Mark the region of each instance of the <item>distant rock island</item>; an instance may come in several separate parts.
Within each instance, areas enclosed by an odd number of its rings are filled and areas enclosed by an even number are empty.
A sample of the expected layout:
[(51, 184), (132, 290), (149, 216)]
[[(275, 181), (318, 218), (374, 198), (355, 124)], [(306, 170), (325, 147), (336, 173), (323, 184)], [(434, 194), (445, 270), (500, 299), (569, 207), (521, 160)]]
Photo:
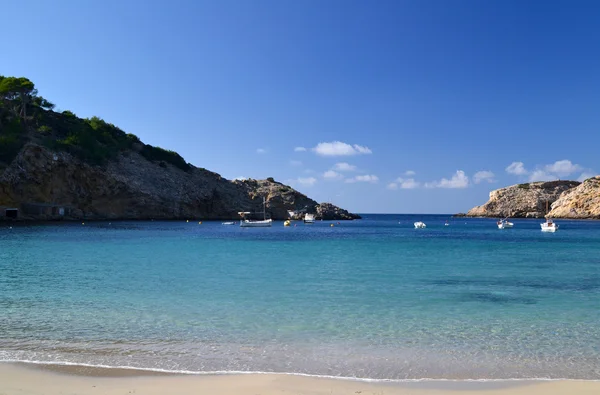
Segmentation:
[(314, 213), (317, 219), (336, 220), (350, 220), (361, 217), (328, 203), (320, 204), (294, 189), (271, 178), (264, 180), (228, 180), (215, 173), (189, 164), (179, 154), (143, 143), (135, 135), (129, 134), (97, 117), (82, 119), (67, 111), (60, 113), (53, 111), (54, 105), (37, 94), (32, 82), (27, 79), (0, 76), (0, 219), (46, 220), (63, 219), (113, 220), (122, 219), (182, 219), (191, 218), (212, 220), (239, 219), (239, 211), (262, 212), (265, 197), (267, 215), (276, 220), (289, 218), (289, 211), (295, 211), (297, 219), (305, 213)]
[(504, 217), (541, 218), (545, 216), (556, 218), (587, 219), (600, 219), (600, 175), (581, 182), (575, 181), (561, 181), (535, 182), (515, 185), (491, 191), (489, 200), (483, 205), (472, 208), (463, 216), (474, 217)]

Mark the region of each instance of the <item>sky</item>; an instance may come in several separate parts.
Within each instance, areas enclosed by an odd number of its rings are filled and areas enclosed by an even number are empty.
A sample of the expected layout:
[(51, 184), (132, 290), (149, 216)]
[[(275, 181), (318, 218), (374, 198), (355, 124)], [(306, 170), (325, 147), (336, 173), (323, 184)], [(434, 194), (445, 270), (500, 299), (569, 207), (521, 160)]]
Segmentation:
[(320, 202), (327, 201), (359, 213), (461, 213), (487, 200), (490, 190), (531, 180), (582, 179), (600, 172), (600, 5), (594, 1), (431, 0), (393, 1), (310, 0), (128, 1), (10, 0), (2, 2), (3, 15), (20, 15), (1, 20), (0, 75), (29, 77), (42, 95), (56, 104), (57, 110), (70, 110), (82, 117), (98, 116), (151, 144), (177, 151), (191, 164), (209, 169), (229, 179), (274, 177)]

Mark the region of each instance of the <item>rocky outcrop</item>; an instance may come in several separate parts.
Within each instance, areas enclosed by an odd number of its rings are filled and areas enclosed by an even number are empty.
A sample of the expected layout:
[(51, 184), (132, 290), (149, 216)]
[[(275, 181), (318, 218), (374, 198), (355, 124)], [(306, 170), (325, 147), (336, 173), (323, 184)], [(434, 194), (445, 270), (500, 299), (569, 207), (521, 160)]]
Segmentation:
[(472, 217), (518, 217), (537, 218), (544, 217), (547, 212), (546, 205), (551, 206), (554, 202), (558, 200), (562, 193), (578, 186), (580, 183), (576, 181), (551, 181), (547, 182), (538, 182), (515, 185), (492, 191), (488, 202), (481, 206), (477, 206), (468, 211), (467, 216)]
[(551, 205), (552, 209), (548, 215), (549, 217), (558, 218), (591, 219), (600, 219), (600, 175), (586, 180), (579, 185), (562, 193), (558, 199)]
[(357, 215), (350, 213), (346, 210), (340, 208), (330, 203), (322, 203), (317, 206), (315, 210), (317, 219), (330, 220), (337, 220), (341, 219), (346, 220), (357, 219), (361, 217)]
[[(134, 150), (124, 151), (115, 159), (101, 166), (90, 165), (65, 152), (55, 151), (29, 142), (0, 175), (0, 207), (20, 207), (20, 219), (177, 219), (193, 218), (208, 219), (238, 219), (238, 211), (262, 212), (263, 195), (267, 200), (266, 212), (274, 219), (288, 219), (288, 211), (309, 208), (316, 212), (319, 206), (314, 200), (288, 186), (272, 180), (230, 181), (213, 172), (191, 166), (187, 171), (161, 161), (150, 161)], [(336, 207), (325, 212), (334, 214), (332, 219), (349, 219), (353, 217), (343, 210)]]

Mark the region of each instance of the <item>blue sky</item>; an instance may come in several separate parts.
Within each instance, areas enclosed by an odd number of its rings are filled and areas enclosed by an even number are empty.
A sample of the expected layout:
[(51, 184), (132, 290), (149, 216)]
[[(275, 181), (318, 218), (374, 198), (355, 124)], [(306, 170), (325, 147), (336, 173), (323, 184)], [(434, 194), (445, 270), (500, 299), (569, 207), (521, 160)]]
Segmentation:
[(43, 96), (82, 117), (99, 116), (149, 143), (180, 152), (188, 162), (228, 177), (273, 178), (290, 184), (319, 201), (328, 201), (358, 212), (425, 213), (455, 213), (486, 201), (489, 190), (531, 179), (575, 179), (600, 172), (598, 156), (600, 145), (600, 4), (592, 1), (367, 1), (317, 0), (294, 1), (28, 1), (3, 2), (3, 13), (21, 18), (4, 18), (0, 28), (3, 38), (0, 74), (31, 78)]

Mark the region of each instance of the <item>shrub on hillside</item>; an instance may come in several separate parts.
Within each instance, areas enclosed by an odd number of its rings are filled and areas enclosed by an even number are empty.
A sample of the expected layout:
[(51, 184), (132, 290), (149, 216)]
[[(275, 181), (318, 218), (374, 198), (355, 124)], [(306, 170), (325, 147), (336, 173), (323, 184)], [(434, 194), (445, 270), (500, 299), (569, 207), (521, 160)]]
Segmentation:
[(151, 161), (163, 161), (169, 163), (182, 170), (187, 171), (191, 169), (191, 167), (179, 154), (175, 152), (170, 150), (166, 150), (162, 148), (149, 145), (145, 145), (142, 149), (140, 153), (147, 159)]

